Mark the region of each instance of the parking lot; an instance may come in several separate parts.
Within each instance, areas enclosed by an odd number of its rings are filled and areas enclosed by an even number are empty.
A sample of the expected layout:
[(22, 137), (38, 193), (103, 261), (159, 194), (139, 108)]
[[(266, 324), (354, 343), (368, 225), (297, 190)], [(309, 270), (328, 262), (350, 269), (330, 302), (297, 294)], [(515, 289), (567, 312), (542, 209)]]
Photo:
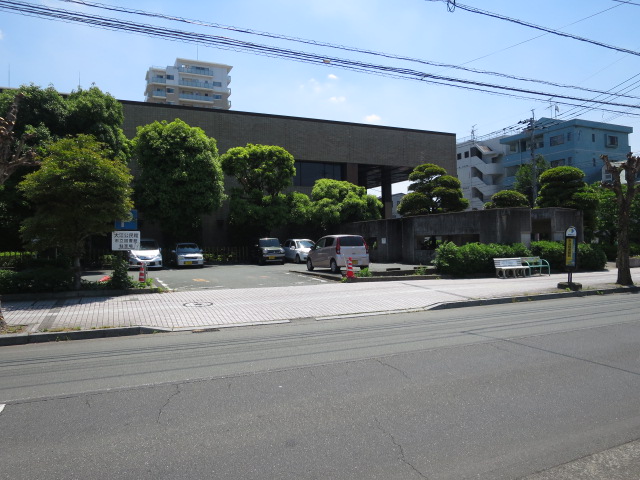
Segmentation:
[[(268, 264), (263, 266), (248, 264), (220, 265), (206, 265), (201, 268), (184, 267), (180, 268), (171, 267), (158, 270), (148, 270), (148, 276), (153, 279), (155, 284), (171, 290), (218, 289), (254, 288), (310, 285), (324, 283), (333, 281), (320, 277), (307, 275), (306, 264), (285, 263), (284, 265), (276, 264)], [(110, 272), (92, 272), (92, 274), (84, 277), (90, 280), (97, 280), (101, 274)], [(129, 273), (137, 279), (138, 271), (132, 269)], [(330, 274), (329, 270), (320, 269), (318, 273)], [(339, 274), (334, 276), (339, 279)]]

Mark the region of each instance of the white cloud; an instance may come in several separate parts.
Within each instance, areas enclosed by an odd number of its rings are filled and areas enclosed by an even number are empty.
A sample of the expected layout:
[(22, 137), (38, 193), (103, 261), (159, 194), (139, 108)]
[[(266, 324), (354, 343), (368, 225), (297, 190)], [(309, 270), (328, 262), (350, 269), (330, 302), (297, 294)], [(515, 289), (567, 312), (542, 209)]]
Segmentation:
[(336, 80), (339, 78), (334, 74), (329, 74), (328, 77), (331, 80)]
[(367, 123), (371, 123), (375, 124), (376, 123), (380, 123), (381, 119), (381, 117), (375, 114), (370, 114), (372, 115), (367, 115), (364, 119), (365, 122)]
[(337, 96), (339, 97), (333, 96), (328, 100), (332, 103), (342, 103), (346, 102), (346, 97), (342, 96)]
[(3, 33), (1, 29), (0, 32), (0, 40), (3, 40), (4, 36), (3, 38)]

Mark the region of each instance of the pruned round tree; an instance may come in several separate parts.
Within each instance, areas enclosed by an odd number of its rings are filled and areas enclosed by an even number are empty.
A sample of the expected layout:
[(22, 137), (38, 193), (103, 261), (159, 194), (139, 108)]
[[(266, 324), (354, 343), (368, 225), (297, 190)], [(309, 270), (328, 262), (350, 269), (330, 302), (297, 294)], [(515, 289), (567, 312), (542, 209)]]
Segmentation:
[(448, 175), (444, 168), (434, 164), (427, 163), (415, 167), (409, 177), (412, 182), (407, 189), (413, 193), (405, 195), (398, 206), (398, 213), (404, 216), (422, 215), (438, 213), (457, 212), (465, 210), (470, 204), (463, 196), (460, 181), (455, 177)]
[(492, 195), (490, 202), (485, 203), (484, 209), (507, 208), (512, 208), (529, 207), (529, 200), (526, 195), (514, 190), (503, 190)]
[(329, 179), (321, 179), (316, 181), (311, 194), (313, 217), (317, 223), (325, 230), (347, 222), (381, 219), (383, 205), (375, 196), (368, 194), (366, 188), (344, 181)]

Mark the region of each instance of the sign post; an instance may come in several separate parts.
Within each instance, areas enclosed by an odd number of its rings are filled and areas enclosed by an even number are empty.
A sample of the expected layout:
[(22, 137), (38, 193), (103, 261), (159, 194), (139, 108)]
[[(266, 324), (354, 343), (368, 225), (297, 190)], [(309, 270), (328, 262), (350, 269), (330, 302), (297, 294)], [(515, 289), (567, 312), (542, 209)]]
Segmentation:
[(575, 227), (571, 226), (565, 231), (565, 269), (568, 273), (568, 279), (566, 283), (562, 282), (558, 284), (558, 288), (574, 290), (580, 290), (583, 285), (573, 282), (572, 274), (577, 268), (578, 249), (577, 236), (577, 231)]
[(137, 250), (140, 248), (140, 231), (112, 231), (112, 250), (116, 251), (120, 251)]

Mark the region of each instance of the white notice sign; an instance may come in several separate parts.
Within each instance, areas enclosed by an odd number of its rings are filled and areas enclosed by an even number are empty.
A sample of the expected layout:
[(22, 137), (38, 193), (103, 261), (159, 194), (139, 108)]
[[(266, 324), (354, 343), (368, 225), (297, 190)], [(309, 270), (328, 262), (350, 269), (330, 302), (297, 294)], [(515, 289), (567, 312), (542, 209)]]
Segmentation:
[(112, 234), (112, 250), (117, 251), (136, 250), (140, 248), (140, 231), (113, 231)]

